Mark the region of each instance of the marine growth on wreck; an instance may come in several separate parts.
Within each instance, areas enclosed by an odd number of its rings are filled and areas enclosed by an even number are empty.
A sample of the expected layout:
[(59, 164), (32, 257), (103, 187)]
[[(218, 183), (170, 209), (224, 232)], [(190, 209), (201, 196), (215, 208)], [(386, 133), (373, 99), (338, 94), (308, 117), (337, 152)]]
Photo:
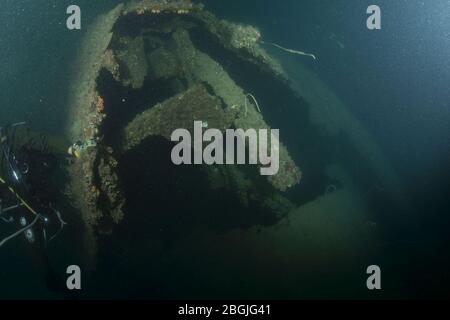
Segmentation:
[[(285, 218), (290, 211), (336, 189), (339, 183), (334, 174), (330, 175), (327, 154), (331, 158), (336, 147), (332, 138), (323, 133), (323, 120), (315, 121), (310, 103), (315, 101), (304, 97), (279, 63), (265, 50), (260, 31), (254, 27), (220, 20), (201, 6), (185, 1), (144, 0), (122, 4), (100, 18), (90, 27), (79, 52), (76, 73), (71, 90), (70, 118), (67, 132), (72, 141), (77, 141), (83, 149), (69, 167), (71, 182), (67, 189), (85, 224), (84, 234), (87, 260), (94, 265), (96, 258), (108, 243), (119, 243), (131, 250), (124, 230), (148, 229), (141, 231), (150, 237), (162, 230), (169, 230), (170, 238), (184, 236), (189, 229), (204, 225), (214, 228), (246, 228), (256, 225), (273, 225)], [(170, 136), (177, 128), (185, 128), (193, 134), (194, 121), (201, 121), (205, 128), (254, 130), (280, 128), (279, 169), (277, 175), (261, 176), (259, 172), (260, 165), (212, 165), (176, 166), (170, 160), (171, 148), (175, 145)], [(317, 57), (297, 50), (296, 54)]]

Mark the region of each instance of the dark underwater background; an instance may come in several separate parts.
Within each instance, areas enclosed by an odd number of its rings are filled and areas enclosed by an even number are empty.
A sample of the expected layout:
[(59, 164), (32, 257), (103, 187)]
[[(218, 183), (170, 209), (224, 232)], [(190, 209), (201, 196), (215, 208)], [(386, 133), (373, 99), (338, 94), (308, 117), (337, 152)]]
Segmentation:
[[(403, 212), (373, 208), (382, 224), (386, 245), (369, 263), (379, 264), (385, 272), (383, 280), (388, 289), (376, 294), (359, 294), (360, 289), (354, 289), (355, 284), (339, 280), (341, 276), (339, 270), (321, 279), (332, 286), (335, 281), (336, 291), (303, 293), (303, 298), (448, 298), (450, 281), (450, 132), (450, 27), (450, 3), (446, 0), (418, 1), (386, 0), (368, 1), (346, 0), (284, 0), (280, 1), (258, 0), (210, 0), (203, 2), (209, 10), (224, 19), (257, 26), (267, 41), (316, 54), (318, 61), (300, 59), (329, 86), (378, 143), (398, 174), (407, 191), (411, 211)], [(1, 0), (0, 8), (0, 126), (9, 122), (26, 121), (34, 128), (56, 135), (62, 135), (65, 125), (67, 89), (70, 81), (70, 66), (76, 55), (77, 46), (89, 23), (99, 14), (111, 9), (121, 1), (103, 0), (79, 0), (75, 2), (63, 0)], [(48, 289), (41, 267), (33, 265), (33, 256), (24, 243), (12, 243), (0, 250), (0, 298), (63, 298), (61, 294)], [(140, 276), (134, 276), (127, 289), (127, 274), (116, 274), (112, 271), (98, 281), (91, 281), (92, 287), (85, 292), (83, 298), (99, 298), (158, 297), (157, 295), (131, 288)], [(83, 30), (69, 33), (65, 25), (66, 9), (71, 3), (82, 7)], [(368, 31), (366, 27), (366, 7), (377, 3), (382, 9), (382, 31)], [(51, 252), (60, 261), (70, 261), (70, 248), (77, 248), (66, 234)], [(245, 294), (240, 297), (259, 297), (257, 289), (244, 288)], [(121, 292), (114, 293), (113, 275), (120, 284)], [(354, 276), (364, 284), (365, 270), (360, 270), (361, 275)], [(274, 298), (290, 296), (274, 292)], [(232, 271), (223, 269), (218, 278)], [(205, 293), (196, 292), (193, 296), (204, 297)], [(194, 262), (188, 269), (196, 267)]]

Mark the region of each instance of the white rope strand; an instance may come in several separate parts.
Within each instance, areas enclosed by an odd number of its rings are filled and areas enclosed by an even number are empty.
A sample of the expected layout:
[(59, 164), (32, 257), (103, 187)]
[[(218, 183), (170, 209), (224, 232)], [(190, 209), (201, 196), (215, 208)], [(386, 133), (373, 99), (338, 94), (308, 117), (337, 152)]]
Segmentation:
[(291, 49), (285, 48), (277, 44), (269, 42), (265, 42), (261, 40), (258, 40), (263, 44), (271, 45), (289, 53), (306, 56), (308, 56), (314, 59), (315, 60), (317, 60), (317, 57), (313, 54), (300, 51)]

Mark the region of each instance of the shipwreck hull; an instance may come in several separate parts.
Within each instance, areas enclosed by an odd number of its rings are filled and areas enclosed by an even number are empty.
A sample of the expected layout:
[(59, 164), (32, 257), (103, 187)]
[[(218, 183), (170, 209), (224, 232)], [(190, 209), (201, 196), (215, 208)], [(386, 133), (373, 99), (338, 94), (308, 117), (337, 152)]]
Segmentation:
[[(187, 1), (142, 1), (120, 6), (99, 18), (90, 28), (81, 46), (71, 93), (67, 131), (71, 140), (89, 145), (69, 167), (71, 182), (67, 190), (79, 210), (86, 227), (86, 255), (97, 256), (97, 245), (100, 238), (107, 238), (126, 218), (130, 211), (141, 207), (148, 208), (141, 215), (150, 219), (154, 213), (151, 206), (146, 203), (152, 195), (143, 191), (141, 197), (135, 195), (137, 186), (150, 190), (162, 180), (149, 178), (131, 182), (129, 177), (142, 178), (151, 165), (166, 173), (172, 183), (167, 189), (173, 201), (177, 201), (176, 179), (184, 175), (192, 175), (199, 180), (190, 182), (195, 185), (202, 182), (208, 187), (200, 192), (235, 202), (232, 211), (244, 215), (236, 219), (235, 226), (251, 225), (255, 223), (275, 223), (295, 206), (283, 193), (297, 185), (301, 178), (301, 171), (291, 156), (281, 136), (279, 173), (268, 178), (259, 176), (257, 166), (205, 166), (180, 172), (170, 161), (170, 135), (177, 127), (191, 130), (194, 120), (202, 120), (208, 127), (223, 130), (230, 128), (255, 129), (271, 129), (264, 115), (277, 105), (258, 105), (258, 94), (252, 91), (252, 84), (256, 81), (269, 82), (272, 86), (281, 88), (284, 94), (280, 101), (290, 100), (290, 104), (303, 104), (302, 100), (292, 91), (282, 69), (258, 44), (259, 32), (253, 27), (238, 25), (219, 20), (200, 6), (193, 5)], [(165, 162), (152, 161), (162, 156)]]
[[(68, 165), (70, 180), (67, 191), (83, 222), (83, 252), (86, 267), (97, 268), (99, 279), (125, 274), (123, 287), (135, 294), (141, 286), (145, 296), (157, 298), (220, 297), (236, 298), (236, 292), (245, 278), (251, 293), (237, 292), (243, 298), (259, 296), (272, 299), (274, 287), (283, 292), (294, 282), (304, 283), (314, 274), (324, 274), (333, 265), (363, 257), (379, 235), (368, 205), (381, 206), (387, 212), (394, 212), (403, 189), (394, 172), (373, 139), (332, 91), (314, 74), (303, 65), (304, 57), (269, 50), (257, 28), (220, 20), (201, 6), (185, 1), (142, 0), (120, 5), (100, 17), (88, 28), (74, 66), (66, 134), (72, 142), (86, 147)], [(194, 121), (201, 121), (205, 128), (228, 129), (280, 129), (280, 170), (276, 176), (260, 176), (260, 165), (173, 165), (171, 158), (172, 143), (169, 138), (175, 129), (184, 128), (192, 133)], [(283, 54), (281, 64), (273, 57)], [(293, 289), (293, 296), (300, 297), (302, 293)], [(128, 292), (116, 293), (128, 297)]]

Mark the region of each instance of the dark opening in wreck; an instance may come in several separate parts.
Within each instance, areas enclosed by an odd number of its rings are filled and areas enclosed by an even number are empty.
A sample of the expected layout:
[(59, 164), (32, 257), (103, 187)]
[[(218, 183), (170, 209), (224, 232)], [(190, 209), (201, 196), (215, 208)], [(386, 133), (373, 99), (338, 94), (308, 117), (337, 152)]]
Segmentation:
[[(323, 173), (326, 162), (319, 163), (315, 160), (308, 162), (308, 158), (317, 159), (317, 153), (325, 154), (325, 145), (321, 144), (319, 132), (308, 121), (306, 102), (296, 95), (283, 80), (264, 70), (258, 64), (250, 63), (217, 41), (204, 26), (190, 16), (182, 17), (177, 14), (144, 15), (130, 14), (119, 19), (114, 28), (114, 36), (109, 49), (115, 52), (131, 50), (124, 43), (124, 38), (130, 37), (129, 43), (142, 37), (145, 56), (156, 55), (160, 58), (158, 51), (166, 46), (173, 47), (173, 34), (179, 31), (180, 25), (186, 28), (196, 50), (205, 54), (221, 65), (237, 85), (256, 96), (268, 125), (281, 130), (281, 139), (286, 145), (295, 162), (308, 169), (308, 178), (302, 185), (291, 188), (288, 198), (298, 204), (305, 203), (320, 195), (329, 183)], [(236, 190), (226, 191), (222, 188), (215, 191), (210, 188), (206, 180), (210, 169), (204, 168), (186, 169), (174, 167), (170, 160), (171, 143), (150, 137), (143, 140), (137, 149), (118, 156), (120, 179), (123, 183), (127, 204), (125, 208), (143, 207), (142, 201), (147, 201), (148, 197), (133, 197), (127, 186), (153, 190), (162, 183), (167, 186), (167, 194), (174, 203), (183, 203), (181, 193), (189, 194), (189, 201), (185, 202), (186, 207), (199, 208), (188, 212), (205, 211), (205, 218), (211, 219), (211, 211), (218, 215), (212, 219), (217, 222), (225, 218), (232, 227), (258, 224), (275, 223), (283, 214), (270, 214), (268, 208), (257, 208), (269, 194), (275, 192), (266, 181), (262, 181), (252, 168), (240, 169), (258, 187), (260, 196), (245, 202), (254, 202), (251, 207), (236, 205), (223, 214), (209, 206), (217, 204), (214, 200), (208, 205), (205, 199), (230, 198)], [(179, 61), (174, 70), (169, 70), (161, 77), (154, 69), (173, 68), (167, 60), (159, 59), (150, 64), (147, 57), (148, 72), (140, 81), (139, 86), (118, 81), (105, 67), (100, 73), (97, 83), (98, 94), (104, 98), (107, 117), (103, 123), (101, 130), (104, 134), (104, 142), (116, 150), (120, 150), (121, 134), (127, 124), (140, 113), (150, 109), (160, 103), (189, 89), (194, 82), (184, 70), (183, 61)], [(133, 75), (126, 64), (119, 59), (118, 63), (121, 79), (132, 79)], [(190, 175), (198, 180), (198, 191), (178, 181)], [(167, 181), (163, 183), (164, 175), (156, 179), (141, 178), (148, 172), (155, 171), (155, 166), (157, 172), (167, 172)], [(211, 95), (215, 95), (214, 89), (207, 81), (199, 81)], [(153, 161), (156, 153), (162, 153), (164, 161)], [(155, 203), (162, 198), (150, 192), (149, 196)], [(158, 210), (171, 211), (167, 207), (168, 198)], [(230, 174), (220, 168), (215, 168), (211, 171), (221, 171), (222, 175)], [(226, 109), (226, 102), (219, 96), (222, 103), (221, 108)], [(315, 141), (315, 146), (311, 146), (311, 141)], [(253, 218), (247, 217), (251, 211)], [(182, 210), (179, 207), (172, 210)]]

